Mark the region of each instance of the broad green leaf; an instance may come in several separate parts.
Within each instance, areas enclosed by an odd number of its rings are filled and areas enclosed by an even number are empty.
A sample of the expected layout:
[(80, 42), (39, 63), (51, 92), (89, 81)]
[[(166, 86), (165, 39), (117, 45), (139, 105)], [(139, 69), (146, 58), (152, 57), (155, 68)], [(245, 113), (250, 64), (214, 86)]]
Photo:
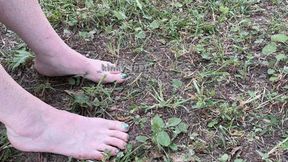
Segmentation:
[(269, 55), (277, 51), (277, 47), (276, 43), (273, 42), (268, 44), (262, 49), (262, 53), (266, 55)]
[(187, 132), (188, 128), (188, 125), (186, 123), (182, 122), (176, 127), (180, 130), (180, 131), (184, 133)]
[(145, 143), (148, 139), (148, 137), (144, 136), (137, 136), (136, 139), (136, 141), (143, 143)]
[(166, 147), (170, 145), (171, 141), (171, 140), (167, 132), (163, 131), (162, 131), (158, 133), (156, 138), (158, 143), (161, 145)]
[(160, 25), (159, 21), (155, 20), (151, 23), (150, 23), (149, 27), (153, 30), (159, 28), (160, 26)]
[(274, 74), (276, 71), (273, 69), (268, 69), (267, 73), (270, 75)]
[(186, 123), (182, 122), (180, 124), (176, 126), (175, 130), (173, 131), (176, 136), (181, 133), (186, 133), (188, 129), (188, 125)]
[(220, 6), (219, 10), (221, 10), (219, 11), (225, 15), (229, 13), (229, 8), (224, 6)]
[(83, 107), (87, 107), (88, 104), (90, 104), (89, 99), (89, 97), (83, 93), (79, 93), (81, 94), (74, 94), (74, 103), (78, 104)]
[(214, 119), (208, 123), (208, 127), (211, 128), (215, 126), (215, 125), (219, 123), (220, 122), (216, 119)]
[(248, 90), (247, 92), (249, 96), (254, 98), (255, 97), (257, 96), (257, 92), (256, 91), (252, 91)]
[(288, 57), (284, 54), (278, 54), (276, 57), (276, 59), (278, 62), (286, 59)]
[(138, 39), (142, 39), (146, 38), (146, 36), (145, 32), (141, 30), (142, 31), (140, 31), (134, 36)]
[(219, 159), (220, 162), (227, 162), (229, 159), (229, 155), (227, 154), (223, 154)]
[(118, 11), (113, 11), (114, 15), (115, 16), (116, 16), (118, 20), (125, 20), (127, 17), (124, 12)]
[(269, 78), (269, 81), (273, 82), (278, 81), (279, 78), (277, 76), (273, 76)]
[(288, 36), (284, 34), (277, 34), (272, 36), (271, 35), (271, 40), (275, 42), (280, 42), (284, 43), (288, 40)]
[(178, 146), (174, 143), (173, 142), (170, 146), (169, 144), (169, 148), (174, 151), (177, 151), (178, 150)]
[(167, 127), (171, 127), (176, 126), (179, 124), (180, 124), (181, 120), (180, 118), (170, 118), (167, 123)]
[(162, 120), (163, 119), (158, 116), (160, 115), (156, 115), (152, 120), (152, 129), (154, 132), (157, 131), (155, 132), (159, 131), (165, 127), (164, 121)]
[(178, 89), (182, 87), (183, 86), (183, 82), (182, 81), (177, 79), (173, 79), (172, 82), (172, 86), (176, 89)]

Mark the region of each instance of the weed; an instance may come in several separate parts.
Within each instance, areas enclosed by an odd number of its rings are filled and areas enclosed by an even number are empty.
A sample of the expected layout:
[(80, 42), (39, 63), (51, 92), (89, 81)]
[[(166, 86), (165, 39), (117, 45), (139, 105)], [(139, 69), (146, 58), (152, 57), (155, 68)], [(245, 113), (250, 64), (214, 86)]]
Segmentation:
[[(150, 138), (146, 136), (137, 136), (136, 139), (139, 142), (145, 144), (150, 140), (157, 146), (159, 150), (163, 150), (167, 157), (168, 158), (169, 157), (165, 150), (168, 148), (173, 151), (178, 151), (178, 147), (176, 143), (172, 142), (182, 133), (187, 133), (188, 129), (188, 125), (185, 123), (179, 118), (174, 117), (170, 118), (165, 123), (164, 120), (159, 116), (157, 115), (151, 119), (151, 125), (152, 135)], [(173, 135), (168, 135), (171, 134)]]
[(72, 108), (74, 108), (74, 111), (86, 109), (86, 112), (90, 110), (97, 110), (94, 115), (98, 114), (109, 114), (106, 109), (110, 108), (110, 107), (114, 102), (114, 101), (111, 96), (115, 87), (110, 88), (106, 88), (101, 84), (100, 83), (96, 85), (98, 86), (88, 87), (83, 87), (80, 91), (76, 92), (72, 91), (66, 91), (71, 97), (72, 95)]
[(7, 160), (11, 158), (9, 157), (16, 156), (17, 156), (17, 154), (10, 144), (6, 135), (6, 131), (1, 131), (0, 134), (0, 157), (1, 161), (7, 161)]
[[(160, 81), (158, 86), (159, 88), (157, 90), (153, 87), (152, 86), (153, 93), (150, 93), (151, 96), (155, 99), (156, 103), (150, 106), (143, 105), (146, 107), (146, 111), (153, 109), (166, 108), (170, 108), (174, 109), (179, 108), (184, 108), (188, 109), (184, 106), (185, 103), (189, 101), (189, 99), (186, 99), (186, 100), (181, 97), (177, 96), (173, 96), (167, 99), (164, 96), (163, 86)], [(175, 80), (174, 82), (174, 87), (175, 85)]]
[(29, 52), (25, 50), (27, 49), (19, 49), (21, 50), (16, 50), (14, 55), (12, 56), (11, 60), (7, 61), (9, 62), (8, 64), (11, 69), (14, 70), (22, 65), (26, 64), (27, 62), (32, 60), (35, 57)]

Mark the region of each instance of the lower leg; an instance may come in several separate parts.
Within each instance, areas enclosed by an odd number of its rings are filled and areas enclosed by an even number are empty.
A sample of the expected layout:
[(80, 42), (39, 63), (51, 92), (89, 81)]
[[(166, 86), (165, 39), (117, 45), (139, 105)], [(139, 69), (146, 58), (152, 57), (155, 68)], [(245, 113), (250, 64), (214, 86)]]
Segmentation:
[(45, 75), (51, 76), (74, 75), (81, 75), (93, 81), (99, 81), (103, 76), (107, 78), (103, 81), (110, 82), (116, 81), (119, 82), (123, 82), (126, 77), (126, 75), (116, 72), (113, 73), (102, 71), (102, 65), (108, 66), (107, 65), (111, 66), (114, 64), (98, 60), (89, 59), (70, 48), (58, 35), (52, 27), (43, 13), (37, 0), (0, 0), (0, 21), (16, 32), (28, 45), (36, 54), (35, 65), (36, 69), (41, 73)]
[[(8, 137), (13, 146), (20, 150), (36, 152), (49, 152), (56, 153), (83, 159), (100, 159), (103, 157), (102, 153), (106, 150), (110, 151), (115, 155), (118, 149), (124, 149), (128, 136), (126, 132), (128, 127), (124, 123), (97, 118), (88, 118), (55, 109), (27, 92), (22, 88), (5, 72), (4, 68), (0, 64), (0, 121), (4, 123), (7, 128)], [(111, 64), (97, 60), (92, 60), (85, 57), (68, 47), (60, 38), (53, 29), (45, 17), (37, 1), (35, 0), (0, 0), (0, 21), (18, 33), (36, 54), (36, 68), (40, 73), (51, 76), (78, 74), (82, 75), (91, 80), (98, 81), (101, 77), (106, 76), (106, 82), (116, 81), (120, 82), (124, 81), (120, 74), (111, 74), (107, 72), (101, 71), (101, 64)]]
[(124, 149), (129, 136), (125, 133), (127, 130), (127, 125), (121, 122), (108, 120), (97, 118), (88, 118), (62, 111), (56, 109), (39, 100), (39, 99), (30, 94), (21, 87), (5, 72), (4, 68), (0, 64), (0, 121), (6, 125), (8, 138), (13, 146), (19, 150), (33, 152), (48, 152), (66, 155), (82, 159), (102, 159), (104, 150), (110, 151), (114, 156), (118, 151), (118, 149)]

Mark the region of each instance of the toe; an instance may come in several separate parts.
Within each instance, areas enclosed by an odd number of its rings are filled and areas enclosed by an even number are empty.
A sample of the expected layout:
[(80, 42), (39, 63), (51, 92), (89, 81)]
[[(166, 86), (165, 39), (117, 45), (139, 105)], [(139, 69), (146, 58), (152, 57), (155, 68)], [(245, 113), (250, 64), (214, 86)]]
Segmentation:
[(91, 158), (88, 159), (98, 160), (102, 160), (104, 157), (104, 156), (101, 152), (97, 151), (96, 150), (92, 156), (91, 154)]
[(127, 80), (128, 76), (127, 74), (121, 73), (102, 72), (97, 72), (97, 73), (93, 75), (94, 74), (89, 74), (85, 76), (84, 77), (95, 82), (107, 83), (111, 83), (115, 82), (118, 83), (122, 83)]
[(128, 75), (121, 73), (121, 68), (116, 66), (116, 65), (109, 62), (97, 60), (91, 60), (91, 63), (92, 65), (88, 71), (88, 74), (85, 76), (86, 78), (96, 82), (112, 83), (113, 82), (121, 83), (128, 79)]
[(101, 152), (97, 151), (94, 150), (94, 151), (88, 154), (89, 153), (82, 154), (78, 154), (73, 156), (72, 154), (72, 156), (77, 159), (84, 160), (88, 159), (95, 160), (101, 160), (105, 157), (104, 156)]
[(127, 143), (124, 141), (120, 139), (113, 137), (111, 137), (106, 140), (108, 141), (105, 141), (106, 144), (117, 147), (122, 150), (124, 150), (126, 147)]
[(104, 72), (102, 75), (102, 76), (100, 80), (103, 80), (104, 83), (113, 83), (111, 82), (123, 83), (127, 78), (127, 74), (119, 73), (116, 74), (111, 72)]
[(95, 148), (98, 149), (96, 150), (103, 152), (114, 156), (118, 154), (119, 153), (119, 149), (116, 148), (112, 146), (104, 144), (105, 145), (101, 145)]
[(129, 137), (129, 135), (128, 134), (121, 131), (111, 130), (110, 129), (109, 134), (111, 137), (115, 137), (126, 142), (128, 141)]
[(109, 125), (109, 129), (114, 130), (118, 130), (123, 132), (127, 132), (129, 129), (129, 125), (125, 123), (117, 121), (110, 121)]

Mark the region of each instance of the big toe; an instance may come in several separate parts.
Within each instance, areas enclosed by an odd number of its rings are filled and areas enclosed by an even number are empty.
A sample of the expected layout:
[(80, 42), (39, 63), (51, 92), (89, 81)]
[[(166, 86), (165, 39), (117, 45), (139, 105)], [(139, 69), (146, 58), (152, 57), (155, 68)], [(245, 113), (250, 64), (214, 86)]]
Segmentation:
[(88, 159), (95, 160), (101, 160), (105, 157), (104, 156), (100, 151), (93, 150), (95, 151), (93, 151), (89, 153), (85, 153), (81, 154), (77, 153), (77, 154), (71, 156), (77, 159), (84, 160)]
[(127, 81), (128, 76), (127, 74), (121, 73), (106, 72), (102, 72), (99, 76), (98, 78), (97, 76), (95, 80), (97, 81), (101, 81), (105, 83), (114, 83), (112, 82), (123, 83), (126, 79)]
[(91, 80), (95, 82), (111, 83), (113, 82), (122, 83), (126, 80), (128, 79), (128, 75), (123, 73), (121, 73), (121, 71), (120, 67), (117, 67), (116, 65), (109, 62), (97, 60), (91, 60), (91, 64), (90, 69), (87, 75), (86, 74), (86, 78)]
[(96, 148), (97, 150), (103, 152), (114, 156), (118, 154), (119, 153), (119, 149), (117, 149), (117, 148), (110, 145), (104, 144), (102, 145), (98, 145)]

